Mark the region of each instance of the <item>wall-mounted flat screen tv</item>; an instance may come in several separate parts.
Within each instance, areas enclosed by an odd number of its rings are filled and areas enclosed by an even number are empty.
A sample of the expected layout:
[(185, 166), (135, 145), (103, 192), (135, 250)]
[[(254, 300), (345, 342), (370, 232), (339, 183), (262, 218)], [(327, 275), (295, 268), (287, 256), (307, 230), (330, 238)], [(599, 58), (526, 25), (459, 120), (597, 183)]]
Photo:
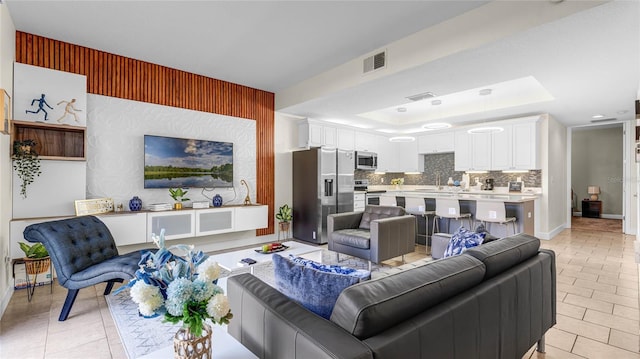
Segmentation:
[(144, 135), (144, 144), (145, 163), (144, 172), (144, 188), (198, 188), (233, 187), (233, 143), (203, 140), (166, 137), (160, 136)]

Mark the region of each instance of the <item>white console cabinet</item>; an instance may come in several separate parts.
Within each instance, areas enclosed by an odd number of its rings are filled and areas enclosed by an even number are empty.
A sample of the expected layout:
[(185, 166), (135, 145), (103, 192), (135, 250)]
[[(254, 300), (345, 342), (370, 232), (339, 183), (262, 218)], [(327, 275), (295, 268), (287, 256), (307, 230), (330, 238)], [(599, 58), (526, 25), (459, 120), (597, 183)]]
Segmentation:
[(165, 229), (165, 239), (168, 240), (191, 237), (194, 237), (196, 233), (195, 228), (195, 210), (181, 210), (179, 211), (155, 212), (147, 212), (147, 238), (151, 238), (152, 233), (159, 235), (162, 229)]
[(128, 245), (142, 243), (152, 240), (147, 235), (147, 214), (139, 212), (123, 212), (121, 213), (99, 215), (95, 216), (105, 223), (112, 235), (117, 246)]
[(195, 224), (196, 228), (195, 230), (196, 236), (210, 235), (234, 231), (234, 215), (235, 211), (234, 208), (222, 208), (216, 209), (202, 210), (196, 211), (196, 220)]
[(256, 205), (258, 206), (251, 206), (235, 207), (234, 225), (233, 227), (235, 231), (250, 230), (260, 228), (264, 228), (268, 226), (268, 206)]
[[(258, 205), (244, 206), (243, 205), (203, 209), (190, 209), (156, 212), (127, 212), (100, 214), (95, 216), (106, 224), (113, 236), (117, 246), (122, 246), (152, 242), (151, 237), (152, 232), (159, 236), (161, 229), (165, 228), (165, 239), (169, 240), (233, 232), (252, 230), (268, 227), (268, 205)], [(10, 224), (11, 258), (20, 258), (24, 256), (23, 252), (20, 250), (18, 242), (26, 242), (23, 237), (23, 232), (27, 225), (62, 219), (71, 217), (49, 217), (45, 218), (36, 218), (12, 220)]]

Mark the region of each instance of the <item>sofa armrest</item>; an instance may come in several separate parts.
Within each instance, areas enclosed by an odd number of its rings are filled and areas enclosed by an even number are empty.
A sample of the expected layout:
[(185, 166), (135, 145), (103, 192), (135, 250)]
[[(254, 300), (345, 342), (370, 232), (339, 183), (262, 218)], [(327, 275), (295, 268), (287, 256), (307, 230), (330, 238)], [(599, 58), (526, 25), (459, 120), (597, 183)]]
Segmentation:
[(332, 214), (327, 217), (327, 233), (329, 234), (335, 231), (343, 229), (359, 228), (360, 223), (362, 219), (363, 212), (344, 212), (346, 213)]
[(227, 291), (233, 317), (228, 326), (228, 332), (256, 355), (261, 358), (373, 358), (371, 350), (356, 338), (332, 322), (314, 314), (251, 274), (241, 274), (229, 278), (227, 282)]
[(375, 263), (406, 254), (415, 251), (416, 218), (412, 215), (405, 215), (403, 216), (385, 218), (371, 221), (370, 239), (371, 259)]

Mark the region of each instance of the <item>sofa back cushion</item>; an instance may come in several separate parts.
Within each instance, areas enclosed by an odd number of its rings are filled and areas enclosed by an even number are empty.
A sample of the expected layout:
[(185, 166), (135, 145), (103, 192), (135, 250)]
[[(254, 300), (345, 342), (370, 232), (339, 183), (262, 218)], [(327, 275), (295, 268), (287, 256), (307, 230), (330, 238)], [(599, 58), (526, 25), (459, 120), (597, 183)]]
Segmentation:
[(400, 323), (476, 285), (483, 280), (485, 269), (481, 261), (469, 256), (459, 256), (431, 262), (422, 266), (385, 277), (360, 283), (345, 289), (339, 296), (332, 313), (330, 320), (361, 340), (368, 338)]
[(118, 255), (117, 249), (112, 235), (104, 223), (94, 216), (83, 216), (67, 219), (33, 224), (27, 227), (23, 233), (25, 238), (30, 242), (40, 242), (44, 244), (50, 255), (61, 284), (65, 283), (73, 274)]
[(364, 229), (370, 229), (370, 222), (374, 220), (385, 218), (402, 216), (406, 214), (404, 208), (395, 206), (385, 206), (369, 205), (366, 206), (360, 223), (359, 228)]
[(464, 253), (483, 262), (486, 267), (485, 279), (490, 278), (538, 254), (541, 241), (537, 238), (526, 234), (518, 234), (513, 236), (490, 242), (478, 247), (469, 249)]

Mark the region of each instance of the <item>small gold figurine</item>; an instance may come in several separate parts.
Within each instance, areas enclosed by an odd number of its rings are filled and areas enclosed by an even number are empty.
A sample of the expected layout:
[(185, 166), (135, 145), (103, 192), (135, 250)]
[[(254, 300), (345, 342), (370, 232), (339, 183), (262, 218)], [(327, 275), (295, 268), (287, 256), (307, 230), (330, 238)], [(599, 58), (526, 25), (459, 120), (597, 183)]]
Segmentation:
[(249, 194), (249, 189), (248, 185), (245, 180), (241, 180), (240, 183), (240, 184), (244, 184), (247, 190), (247, 194), (244, 200), (244, 205), (251, 205), (252, 203)]

